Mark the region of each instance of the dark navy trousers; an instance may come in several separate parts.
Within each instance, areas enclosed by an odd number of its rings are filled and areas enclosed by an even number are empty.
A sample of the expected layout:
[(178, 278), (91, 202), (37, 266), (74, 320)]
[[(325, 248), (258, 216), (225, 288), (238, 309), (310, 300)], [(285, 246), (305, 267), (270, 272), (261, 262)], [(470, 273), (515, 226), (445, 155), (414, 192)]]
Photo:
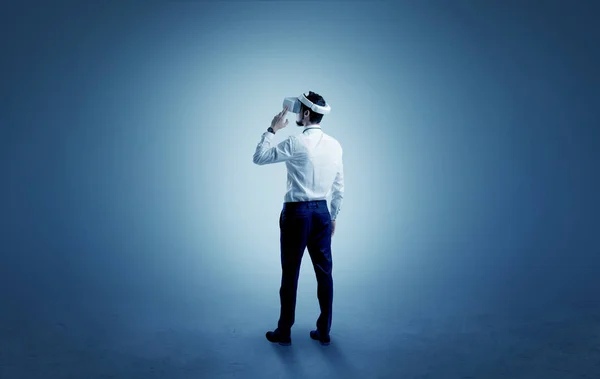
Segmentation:
[(332, 315), (333, 288), (331, 242), (332, 223), (326, 200), (318, 200), (302, 202), (285, 202), (279, 220), (282, 275), (280, 293), (281, 310), (278, 327), (283, 334), (289, 334), (295, 320), (295, 313), (298, 281), (301, 262), (305, 249), (309, 252), (317, 279), (317, 296), (320, 307), (320, 315), (317, 320), (316, 327), (322, 333), (328, 335), (331, 327)]

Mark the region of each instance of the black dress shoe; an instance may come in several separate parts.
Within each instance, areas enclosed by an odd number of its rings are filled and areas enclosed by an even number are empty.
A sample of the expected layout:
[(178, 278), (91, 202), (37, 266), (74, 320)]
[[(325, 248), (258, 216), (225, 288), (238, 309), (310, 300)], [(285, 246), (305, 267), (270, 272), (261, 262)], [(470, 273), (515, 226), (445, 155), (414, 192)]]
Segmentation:
[(284, 334), (283, 335), (279, 329), (275, 329), (274, 331), (268, 331), (266, 334), (266, 338), (271, 342), (275, 343), (279, 343), (280, 345), (287, 346), (291, 345), (291, 339), (290, 335)]
[(331, 341), (330, 338), (330, 336), (328, 335), (321, 334), (318, 330), (314, 330), (310, 332), (310, 337), (315, 340), (318, 340), (321, 344), (322, 345), (329, 345)]

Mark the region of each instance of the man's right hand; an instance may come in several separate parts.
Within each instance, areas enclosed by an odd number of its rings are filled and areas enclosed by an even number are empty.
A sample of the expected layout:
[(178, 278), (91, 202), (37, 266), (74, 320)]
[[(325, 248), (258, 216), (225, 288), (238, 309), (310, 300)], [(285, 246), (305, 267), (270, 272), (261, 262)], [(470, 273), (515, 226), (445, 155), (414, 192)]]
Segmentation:
[(335, 220), (330, 221), (332, 222), (332, 236), (333, 236), (335, 232), (336, 222)]

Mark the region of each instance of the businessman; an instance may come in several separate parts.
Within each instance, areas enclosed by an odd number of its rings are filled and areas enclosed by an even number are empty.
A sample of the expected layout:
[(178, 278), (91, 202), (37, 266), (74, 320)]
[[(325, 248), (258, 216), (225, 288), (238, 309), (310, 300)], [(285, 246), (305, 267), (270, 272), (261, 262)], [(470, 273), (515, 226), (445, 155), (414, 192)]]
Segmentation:
[[(310, 331), (310, 337), (324, 345), (329, 345), (332, 316), (333, 286), (331, 239), (335, 232), (337, 217), (341, 207), (344, 191), (344, 180), (342, 156), (342, 147), (338, 141), (324, 132), (320, 125), (324, 114), (329, 113), (329, 106), (319, 94), (311, 91), (293, 100), (292, 111), (297, 113), (296, 124), (304, 129), (301, 133), (290, 136), (273, 147), (273, 140), (277, 132), (288, 125), (286, 116), (290, 106), (286, 105), (273, 119), (270, 126), (260, 139), (253, 157), (254, 163), (260, 165), (285, 162), (287, 169), (287, 190), (279, 220), (282, 276), (280, 290), (280, 313), (277, 329), (266, 333), (266, 338), (271, 342), (283, 345), (291, 345), (291, 329), (294, 324), (298, 281), (301, 261), (307, 247), (315, 271), (317, 282), (317, 296), (320, 307), (320, 314), (316, 322), (316, 330)], [(328, 209), (327, 198), (331, 193), (331, 210)]]

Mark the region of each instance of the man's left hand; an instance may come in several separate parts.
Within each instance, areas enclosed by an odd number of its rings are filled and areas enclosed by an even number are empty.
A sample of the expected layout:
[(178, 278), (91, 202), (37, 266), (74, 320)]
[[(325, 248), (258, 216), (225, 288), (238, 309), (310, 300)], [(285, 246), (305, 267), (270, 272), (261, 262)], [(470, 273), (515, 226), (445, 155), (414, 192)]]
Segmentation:
[(288, 121), (285, 117), (287, 112), (287, 106), (285, 106), (283, 110), (274, 117), (271, 123), (271, 127), (272, 127), (274, 131), (276, 131), (286, 127), (288, 123)]

